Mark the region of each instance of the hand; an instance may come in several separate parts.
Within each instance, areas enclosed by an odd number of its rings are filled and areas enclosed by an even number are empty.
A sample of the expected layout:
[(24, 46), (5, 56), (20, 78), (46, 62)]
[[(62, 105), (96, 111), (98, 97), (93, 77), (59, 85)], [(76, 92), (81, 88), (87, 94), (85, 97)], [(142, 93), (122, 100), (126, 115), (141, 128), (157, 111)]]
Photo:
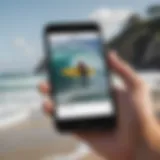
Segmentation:
[[(141, 78), (137, 75), (133, 69), (122, 60), (113, 52), (108, 55), (108, 60), (111, 70), (112, 70), (121, 77), (125, 85), (125, 89), (115, 89), (116, 97), (118, 105), (119, 116), (118, 117), (118, 125), (115, 131), (111, 132), (101, 132), (97, 131), (93, 132), (89, 132), (73, 133), (78, 137), (84, 140), (102, 157), (106, 159), (112, 160), (116, 160), (120, 159), (121, 160), (135, 159), (136, 154), (138, 149), (141, 144), (143, 140), (151, 146), (156, 146), (156, 141), (160, 139), (158, 134), (158, 124), (152, 112), (152, 106), (150, 92), (149, 88)], [(44, 111), (50, 115), (53, 114), (54, 106), (54, 102), (50, 100), (44, 103)], [(40, 85), (40, 91), (45, 94), (48, 94), (50, 89), (49, 84), (45, 83)]]

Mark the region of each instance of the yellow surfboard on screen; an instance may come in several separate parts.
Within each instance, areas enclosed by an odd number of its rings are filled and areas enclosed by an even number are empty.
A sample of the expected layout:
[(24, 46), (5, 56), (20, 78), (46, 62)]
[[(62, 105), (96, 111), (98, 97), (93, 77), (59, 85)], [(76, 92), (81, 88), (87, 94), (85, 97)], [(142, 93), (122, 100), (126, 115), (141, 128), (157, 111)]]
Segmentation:
[[(66, 68), (62, 70), (62, 75), (69, 77), (80, 77), (81, 76), (80, 72), (78, 68)], [(92, 76), (97, 72), (93, 69), (88, 69), (87, 72), (88, 76)]]

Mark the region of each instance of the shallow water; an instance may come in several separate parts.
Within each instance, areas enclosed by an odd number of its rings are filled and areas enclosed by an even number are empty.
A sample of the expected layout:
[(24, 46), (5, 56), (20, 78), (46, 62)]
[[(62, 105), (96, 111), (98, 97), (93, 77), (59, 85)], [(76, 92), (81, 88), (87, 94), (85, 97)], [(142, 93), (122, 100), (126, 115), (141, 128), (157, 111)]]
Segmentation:
[(37, 87), (40, 81), (41, 81), (46, 78), (45, 77), (41, 75), (40, 76), (30, 75), (20, 76), (22, 75), (17, 76), (11, 75), (13, 76), (8, 76), (6, 77), (0, 76), (0, 128), (11, 125), (12, 124), (18, 123), (23, 120), (29, 117), (33, 109), (40, 107), (41, 101), (42, 98), (38, 92)]

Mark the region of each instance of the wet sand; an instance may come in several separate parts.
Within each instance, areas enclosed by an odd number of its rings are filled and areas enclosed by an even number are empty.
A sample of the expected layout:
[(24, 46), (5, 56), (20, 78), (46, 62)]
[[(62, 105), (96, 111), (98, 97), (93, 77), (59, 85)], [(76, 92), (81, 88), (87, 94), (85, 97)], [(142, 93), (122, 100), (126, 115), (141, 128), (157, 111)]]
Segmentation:
[(38, 160), (50, 155), (54, 155), (71, 152), (76, 146), (79, 142), (73, 138), (73, 137), (65, 135), (61, 135), (58, 133), (53, 129), (51, 120), (44, 116), (41, 117), (33, 119), (32, 118), (23, 122), (22, 123), (9, 128), (0, 129), (0, 159), (3, 160)]

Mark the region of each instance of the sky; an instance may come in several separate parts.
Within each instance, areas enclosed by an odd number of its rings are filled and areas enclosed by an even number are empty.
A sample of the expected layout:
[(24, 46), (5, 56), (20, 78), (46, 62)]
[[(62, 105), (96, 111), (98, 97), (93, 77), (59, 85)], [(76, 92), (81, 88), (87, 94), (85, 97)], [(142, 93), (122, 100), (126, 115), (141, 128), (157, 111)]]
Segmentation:
[(42, 38), (42, 32), (45, 25), (50, 22), (63, 21), (80, 20), (84, 20), (89, 19), (96, 20), (102, 24), (102, 28), (105, 28), (104, 35), (110, 37), (115, 34), (119, 26), (131, 13), (136, 12), (144, 14), (147, 7), (153, 4), (157, 4), (159, 0), (0, 0), (0, 21), (1, 19), (0, 28), (0, 73), (9, 72), (23, 72), (33, 71), (33, 70), (42, 58), (44, 55), (43, 51)]

